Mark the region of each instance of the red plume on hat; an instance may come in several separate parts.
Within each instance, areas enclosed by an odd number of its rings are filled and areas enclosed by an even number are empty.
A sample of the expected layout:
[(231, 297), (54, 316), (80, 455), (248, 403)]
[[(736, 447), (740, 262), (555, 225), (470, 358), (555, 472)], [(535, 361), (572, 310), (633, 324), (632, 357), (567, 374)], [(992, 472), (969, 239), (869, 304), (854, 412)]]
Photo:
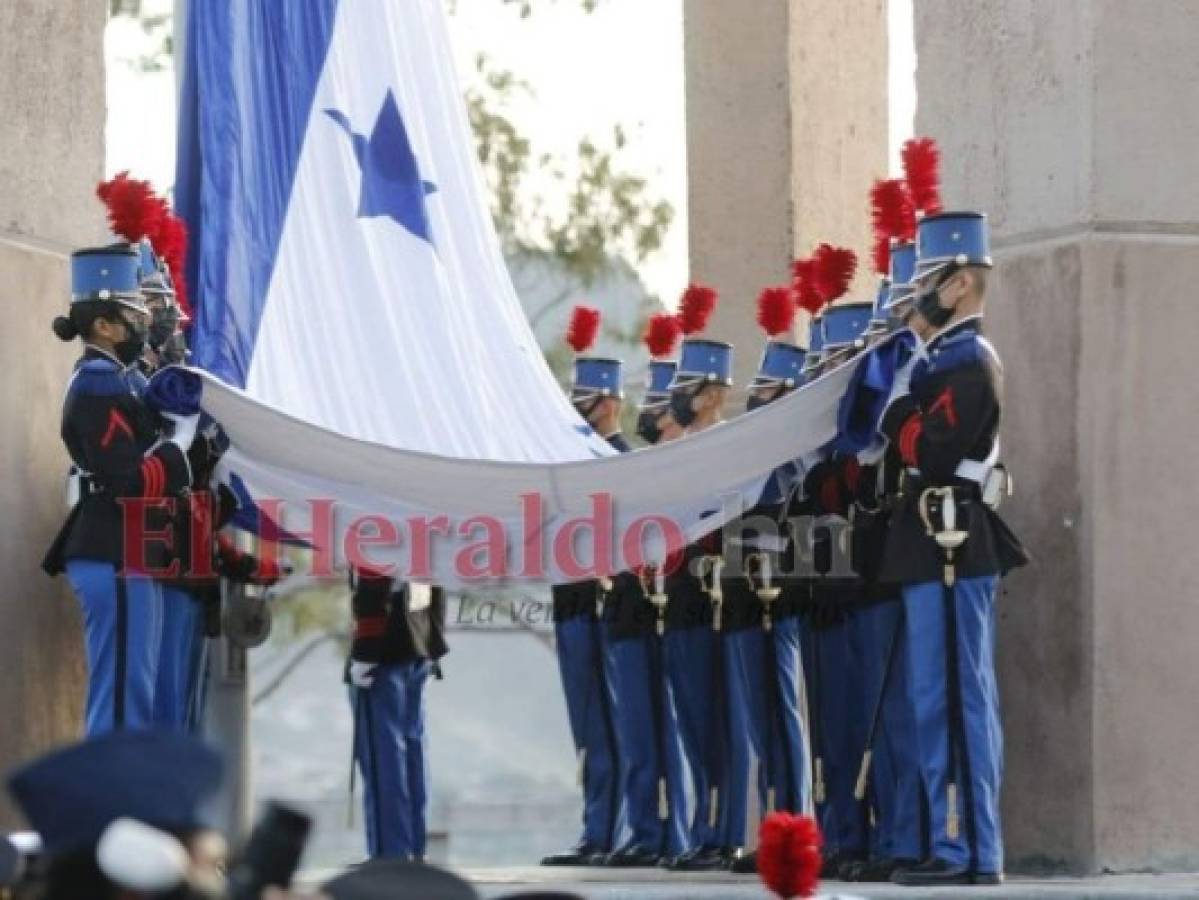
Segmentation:
[(592, 347), (597, 337), (600, 323), (600, 314), (598, 310), (584, 305), (578, 305), (573, 309), (566, 335), (566, 341), (576, 353), (584, 353)]
[(649, 318), (644, 336), (644, 342), (651, 356), (657, 358), (669, 356), (674, 353), (682, 331), (681, 323), (678, 316), (668, 313), (656, 313)]
[(163, 217), (156, 231), (148, 235), (155, 251), (165, 263), (170, 273), (176, 296), (176, 301), (184, 313), (190, 317), (191, 311), (185, 277), (186, 254), (188, 243), (188, 233), (185, 220), (168, 210)]
[(158, 257), (163, 260), (171, 276), (177, 302), (184, 314), (190, 317), (191, 313), (185, 277), (185, 269), (188, 234), (184, 221), (173, 213), (165, 200), (157, 196), (148, 181), (130, 178), (128, 171), (122, 171), (112, 178), (97, 185), (96, 195), (106, 205), (110, 227), (115, 234), (134, 244), (147, 238)]
[(167, 213), (166, 203), (156, 196), (149, 182), (130, 178), (128, 171), (123, 171), (110, 180), (97, 184), (96, 194), (106, 207), (109, 225), (113, 232), (131, 243), (136, 243), (154, 233)]
[(792, 264), (793, 285), (794, 293), (798, 306), (812, 315), (818, 314), (825, 304), (816, 286), (816, 258), (795, 259)]
[(823, 243), (817, 249), (813, 257), (816, 263), (814, 278), (815, 288), (826, 305), (841, 297), (848, 291), (849, 285), (856, 271), (857, 263), (856, 254), (850, 249)]
[(883, 235), (877, 235), (872, 248), (872, 259), (875, 273), (881, 276), (886, 276), (890, 273), (891, 239)]
[(767, 816), (761, 825), (759, 835), (758, 864), (760, 876), (765, 886), (780, 898), (811, 897), (817, 889), (822, 862), (821, 855), (822, 838), (819, 827), (813, 818), (776, 811)]
[(789, 286), (766, 287), (760, 294), (757, 301), (757, 322), (770, 338), (789, 333), (793, 325), (797, 310), (795, 291)]
[(716, 291), (709, 286), (693, 283), (684, 290), (680, 303), (680, 311), (679, 315), (683, 334), (688, 336), (700, 333), (705, 329), (717, 303), (718, 296)]
[(916, 210), (909, 187), (901, 178), (877, 180), (872, 187), (870, 195), (873, 232), (876, 238), (884, 237), (901, 242), (907, 242), (915, 239), (916, 227)]
[(934, 139), (929, 137), (908, 139), (903, 146), (901, 152), (902, 164), (908, 188), (916, 210), (925, 215), (932, 215), (942, 211), (940, 191), (940, 151)]

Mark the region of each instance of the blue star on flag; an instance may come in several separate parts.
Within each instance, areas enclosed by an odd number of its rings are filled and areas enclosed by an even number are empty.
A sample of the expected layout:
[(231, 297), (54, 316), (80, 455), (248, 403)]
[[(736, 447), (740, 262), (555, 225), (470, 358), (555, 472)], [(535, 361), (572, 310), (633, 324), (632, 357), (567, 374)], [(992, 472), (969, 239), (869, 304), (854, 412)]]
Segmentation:
[(361, 192), (357, 214), (359, 218), (385, 216), (391, 218), (412, 234), (432, 244), (432, 239), (425, 197), (437, 190), (436, 185), (422, 179), (403, 119), (393, 94), (389, 89), (369, 137), (354, 132), (347, 115), (335, 109), (324, 109), (325, 113), (349, 135), (362, 175)]

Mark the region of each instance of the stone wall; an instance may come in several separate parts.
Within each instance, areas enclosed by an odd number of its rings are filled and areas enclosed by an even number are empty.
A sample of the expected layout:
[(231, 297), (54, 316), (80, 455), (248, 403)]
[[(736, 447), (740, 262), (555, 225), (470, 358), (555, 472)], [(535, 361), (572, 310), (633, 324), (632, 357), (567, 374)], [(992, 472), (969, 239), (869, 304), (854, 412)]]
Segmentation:
[[(763, 287), (790, 281), (790, 261), (822, 241), (848, 244), (858, 250), (864, 272), (869, 266), (868, 186), (887, 171), (887, 59), (886, 14), (884, 0), (842, 0), (834, 5), (820, 0), (755, 0), (751, 16), (744, 4), (718, 0), (687, 0), (684, 6), (691, 278), (713, 284), (722, 298), (709, 336), (735, 343), (737, 384), (745, 385), (758, 365), (765, 338), (756, 324), (756, 298)], [(872, 297), (868, 274), (857, 281), (860, 296)]]
[(1004, 806), (1012, 867), (1074, 870), (1199, 868), (1199, 814), (1192, 803), (1199, 781), (1186, 749), (1198, 723), (1199, 674), (1189, 652), (1199, 636), (1199, 589), (1191, 530), (1196, 495), (1187, 465), (1199, 433), (1189, 375), (1199, 330), (1194, 284), (1199, 272), (1199, 183), (1191, 176), (1199, 134), (1199, 7), (1184, 0), (1164, 0), (1147, 9), (1111, 0), (963, 4), (954, 0), (923, 0), (916, 4), (918, 131), (937, 136), (945, 152), (946, 205), (986, 210), (992, 215), (998, 263), (987, 317), (1007, 370), (1008, 410), (1004, 431), (1005, 455), (1016, 473), (1017, 496), (1006, 514), (1037, 556), (1033, 566), (1010, 579), (1001, 609), (1000, 658), (1008, 753)]
[[(62, 484), (68, 462), (58, 435), (61, 398), (77, 349), (58, 342), (48, 324), (64, 308), (70, 293), (66, 253), (76, 244), (100, 239), (105, 233), (101, 211), (92, 191), (103, 173), (105, 108), (103, 46), (106, 3), (64, 3), (59, 0), (7, 0), (0, 8), (0, 186), (0, 284), (5, 288), (7, 317), (0, 335), (0, 354), (8, 363), (0, 392), (0, 510), (0, 653), (7, 674), (0, 682), (0, 708), (6, 725), (0, 729), (0, 771), (80, 732), (84, 683), (84, 666), (76, 605), (64, 583), (51, 580), (40, 571), (40, 560), (64, 516)], [(0, 828), (17, 825), (6, 795), (0, 797)]]

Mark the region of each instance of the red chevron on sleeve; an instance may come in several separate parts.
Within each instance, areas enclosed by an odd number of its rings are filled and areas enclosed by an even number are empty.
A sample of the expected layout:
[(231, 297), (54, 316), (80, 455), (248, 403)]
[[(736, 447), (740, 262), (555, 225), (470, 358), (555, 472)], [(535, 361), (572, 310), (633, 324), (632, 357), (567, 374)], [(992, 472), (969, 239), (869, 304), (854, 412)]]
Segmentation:
[(383, 637), (386, 630), (387, 620), (385, 616), (375, 616), (371, 617), (365, 617), (357, 620), (355, 624), (354, 635), (355, 639)]
[(956, 428), (958, 424), (958, 418), (954, 406), (953, 391), (951, 387), (947, 386), (938, 396), (928, 410), (928, 414), (931, 415), (939, 411), (944, 412), (946, 420), (951, 428)]
[(124, 432), (127, 438), (132, 440), (134, 436), (132, 429), (125, 417), (117, 408), (110, 409), (107, 428), (100, 442), (101, 449), (106, 449), (110, 446), (118, 431)]
[(923, 429), (923, 425), (920, 415), (916, 413), (909, 417), (900, 428), (898, 436), (898, 447), (901, 458), (908, 466), (919, 466), (916, 454), (918, 441)]

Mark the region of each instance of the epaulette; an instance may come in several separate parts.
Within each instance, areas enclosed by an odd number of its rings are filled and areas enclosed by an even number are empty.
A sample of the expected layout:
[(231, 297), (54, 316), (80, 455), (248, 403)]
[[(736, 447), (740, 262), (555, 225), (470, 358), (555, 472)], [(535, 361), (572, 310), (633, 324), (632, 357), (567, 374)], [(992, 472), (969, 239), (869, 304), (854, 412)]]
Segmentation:
[(927, 360), (918, 365), (918, 371), (913, 371), (913, 380), (931, 375), (974, 366), (994, 364), (998, 367), (999, 361), (994, 351), (976, 329), (969, 328), (948, 336), (945, 340), (936, 344), (929, 352)]
[(119, 365), (112, 361), (100, 357), (84, 360), (76, 369), (69, 387), (69, 393), (93, 396), (113, 396), (129, 393), (130, 388)]

